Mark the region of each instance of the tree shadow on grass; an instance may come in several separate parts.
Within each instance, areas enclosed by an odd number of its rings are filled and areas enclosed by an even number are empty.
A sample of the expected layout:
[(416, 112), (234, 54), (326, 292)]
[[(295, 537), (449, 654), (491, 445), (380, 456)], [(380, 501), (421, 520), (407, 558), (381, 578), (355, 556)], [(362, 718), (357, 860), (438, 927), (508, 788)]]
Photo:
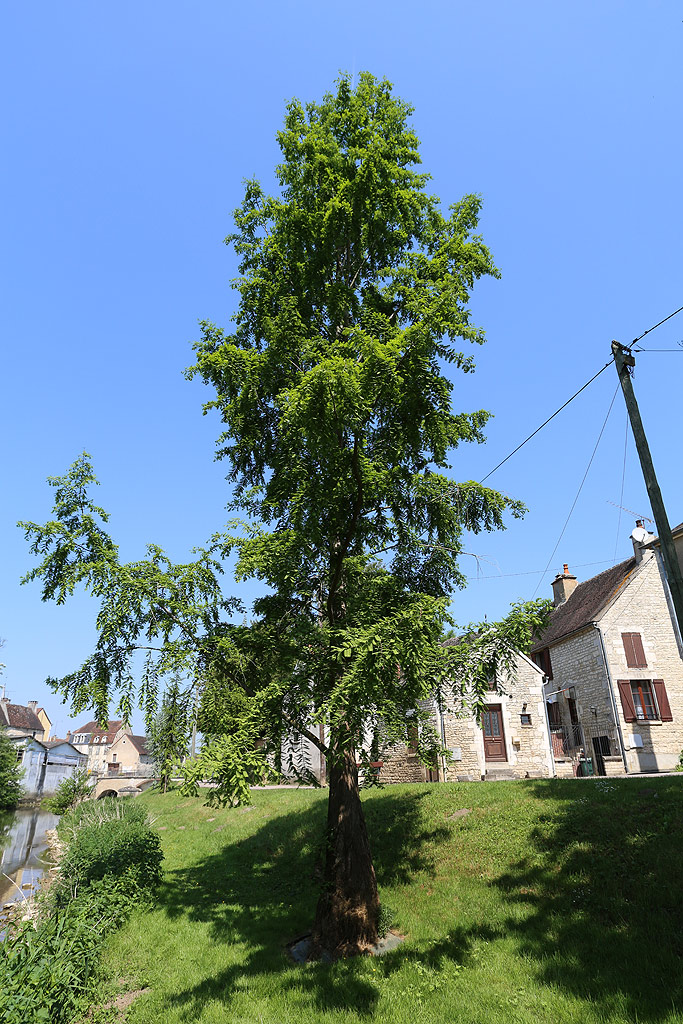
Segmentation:
[(604, 1014), (641, 1022), (661, 1022), (683, 1008), (683, 779), (561, 781), (530, 783), (536, 798), (561, 800), (561, 810), (542, 815), (533, 831), (528, 856), (514, 864), (493, 883), (516, 909), (503, 924), (505, 933), (516, 938), (520, 953), (534, 965), (536, 980), (599, 1006)]
[[(185, 1019), (192, 1021), (199, 1017), (203, 1006), (213, 999), (228, 1005), (235, 994), (267, 976), (276, 977), (278, 994), (286, 996), (289, 990), (308, 996), (312, 1007), (320, 1011), (340, 1010), (364, 1016), (372, 1013), (379, 997), (379, 988), (369, 980), (359, 959), (294, 967), (287, 954), (287, 943), (311, 930), (320, 885), (326, 805), (321, 799), (303, 810), (273, 817), (248, 837), (225, 845), (220, 851), (166, 876), (158, 901), (170, 918), (186, 917), (209, 925), (214, 941), (229, 944), (241, 952), (238, 961), (222, 972), (168, 998), (168, 1006), (181, 1007)], [(439, 843), (450, 835), (445, 826), (428, 827), (422, 819), (420, 807), (425, 791), (398, 794), (382, 793), (382, 800), (366, 800), (364, 804), (379, 886), (405, 882), (418, 872), (432, 872)]]

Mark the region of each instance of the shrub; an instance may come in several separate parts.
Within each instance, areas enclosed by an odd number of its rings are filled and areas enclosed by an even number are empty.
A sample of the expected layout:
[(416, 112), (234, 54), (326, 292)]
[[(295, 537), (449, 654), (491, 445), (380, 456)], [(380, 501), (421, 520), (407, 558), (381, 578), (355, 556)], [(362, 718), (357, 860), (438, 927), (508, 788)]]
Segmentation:
[(85, 769), (78, 769), (70, 776), (61, 781), (53, 795), (45, 798), (42, 803), (44, 808), (55, 814), (61, 815), (91, 794), (91, 788), (88, 773)]
[(114, 876), (138, 893), (151, 891), (160, 881), (162, 854), (159, 835), (153, 829), (143, 808), (127, 802), (111, 800), (102, 802), (81, 804), (65, 815), (59, 827), (60, 835), (68, 845), (60, 865), (60, 875), (54, 887), (53, 898), (57, 905), (63, 905), (75, 894), (101, 880)]
[(84, 1009), (96, 978), (99, 946), (105, 933), (120, 925), (139, 902), (140, 895), (130, 881), (110, 876), (94, 883), (66, 906), (40, 922), (36, 927), (30, 922), (11, 929), (3, 944), (0, 959), (0, 1019), (3, 1024), (26, 1024), (30, 1022), (50, 1024), (66, 1024), (78, 1009)]

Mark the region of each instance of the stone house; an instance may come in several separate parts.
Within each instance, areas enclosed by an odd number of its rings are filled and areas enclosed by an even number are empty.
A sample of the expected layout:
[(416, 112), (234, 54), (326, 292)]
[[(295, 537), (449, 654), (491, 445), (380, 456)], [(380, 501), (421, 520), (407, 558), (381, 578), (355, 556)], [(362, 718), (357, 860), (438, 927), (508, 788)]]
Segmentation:
[[(441, 746), (449, 751), (449, 758), (438, 758), (431, 764), (425, 764), (417, 754), (417, 733), (414, 745), (400, 744), (389, 747), (380, 740), (379, 781), (383, 783), (430, 782), (552, 776), (554, 772), (543, 689), (544, 671), (523, 654), (518, 653), (513, 674), (496, 680), (497, 685), (491, 689), (486, 711), (478, 722), (473, 714), (463, 713), (462, 703), (453, 691), (441, 707), (435, 697), (422, 702), (421, 710), (427, 713), (428, 723), (438, 738)], [(321, 782), (325, 781), (325, 762), (316, 747), (300, 734), (289, 734), (283, 742), (282, 769), (285, 775), (294, 763), (300, 773), (303, 767)], [(372, 737), (369, 733), (364, 747), (370, 748)]]
[(485, 710), (479, 720), (472, 714), (463, 713), (462, 700), (452, 690), (440, 707), (435, 697), (422, 703), (422, 710), (427, 711), (431, 726), (450, 755), (427, 766), (418, 757), (415, 745), (398, 745), (382, 751), (379, 781), (388, 783), (405, 782), (472, 781), (508, 778), (538, 778), (554, 775), (543, 688), (544, 672), (528, 657), (518, 652), (512, 673), (499, 676), (490, 689)]
[(67, 741), (72, 744), (78, 751), (86, 756), (87, 760), (86, 768), (93, 773), (106, 773), (108, 769), (108, 751), (112, 744), (125, 734), (131, 734), (132, 730), (121, 720), (110, 720), (104, 729), (95, 721), (91, 721), (80, 727), (67, 733)]
[[(632, 535), (634, 556), (580, 584), (566, 565), (553, 582), (554, 607), (547, 630), (534, 647), (531, 655), (547, 676), (545, 688), (556, 772), (561, 775), (640, 773), (673, 770), (683, 747), (683, 649), (656, 539), (638, 524)], [(683, 538), (683, 526), (675, 528), (680, 543)]]
[(9, 737), (31, 737), (41, 741), (48, 739), (51, 728), (51, 723), (44, 708), (38, 706), (36, 701), (29, 701), (26, 706), (11, 703), (7, 697), (1, 697), (0, 702), (0, 726), (4, 726)]
[(138, 775), (153, 775), (154, 761), (148, 747), (147, 737), (134, 735), (130, 732), (122, 732), (107, 750), (107, 774), (117, 774), (134, 773)]

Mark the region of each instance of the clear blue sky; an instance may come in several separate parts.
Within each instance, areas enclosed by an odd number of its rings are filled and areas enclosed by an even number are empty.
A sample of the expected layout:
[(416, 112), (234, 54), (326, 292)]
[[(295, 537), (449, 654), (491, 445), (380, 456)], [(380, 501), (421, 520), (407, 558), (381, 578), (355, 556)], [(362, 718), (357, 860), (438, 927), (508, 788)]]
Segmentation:
[[(678, 1), (546, 3), (387, 2), (227, 4), (120, 0), (117, 4), (42, 1), (6, 7), (0, 65), (4, 106), (2, 180), (2, 461), (0, 635), (10, 697), (43, 702), (62, 735), (69, 715), (42, 680), (74, 669), (92, 649), (94, 607), (83, 598), (61, 608), (41, 604), (37, 586), (18, 586), (31, 561), (16, 520), (48, 518), (51, 494), (45, 476), (62, 473), (83, 448), (91, 452), (102, 484), (97, 497), (112, 513), (112, 530), (125, 559), (143, 556), (145, 543), (157, 540), (178, 561), (222, 524), (229, 495), (222, 464), (212, 462), (218, 419), (201, 415), (204, 387), (183, 380), (200, 317), (226, 324), (234, 308), (232, 253), (222, 244), (247, 175), (271, 185), (278, 130), (288, 98), (319, 99), (340, 70), (367, 70), (394, 81), (397, 94), (413, 104), (424, 164), (445, 204), (472, 190), (484, 196), (481, 232), (494, 253), (503, 278), (478, 286), (471, 307), (489, 337), (474, 375), (457, 382), (455, 408), (494, 411), (486, 445), (459, 451), (452, 462), (455, 479), (480, 478), (609, 359), (611, 338), (627, 342), (683, 303), (681, 86), (683, 14)], [(488, 482), (527, 502), (529, 514), (500, 535), (470, 538), (468, 550), (486, 560), (463, 559), (471, 584), (453, 599), (458, 622), (503, 615), (513, 599), (550, 592), (550, 579), (567, 561), (581, 580), (629, 554), (633, 518), (608, 503), (620, 501), (626, 424), (622, 396), (617, 397), (588, 479), (547, 576), (540, 580), (578, 487), (617, 384), (612, 366), (579, 399)], [(640, 354), (634, 380), (670, 519), (683, 521), (683, 480), (675, 435), (682, 394), (683, 352)], [(633, 447), (629, 439), (622, 505), (651, 514)], [(683, 313), (642, 342), (652, 348), (677, 348), (683, 336)]]

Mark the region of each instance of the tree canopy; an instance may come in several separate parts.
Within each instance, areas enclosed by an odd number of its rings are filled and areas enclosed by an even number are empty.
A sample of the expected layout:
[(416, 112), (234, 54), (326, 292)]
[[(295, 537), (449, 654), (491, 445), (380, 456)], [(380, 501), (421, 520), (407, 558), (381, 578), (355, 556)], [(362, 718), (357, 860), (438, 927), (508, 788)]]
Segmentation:
[[(504, 528), (505, 515), (522, 516), (522, 504), (472, 480), (457, 481), (452, 462), (461, 443), (482, 443), (488, 411), (452, 411), (455, 375), (475, 370), (470, 348), (485, 341), (468, 308), (470, 292), (480, 277), (499, 276), (490, 252), (476, 231), (481, 199), (471, 194), (443, 210), (423, 174), (409, 106), (394, 96), (391, 84), (363, 73), (356, 86), (344, 75), (320, 103), (290, 102), (278, 140), (282, 154), (275, 196), (249, 180), (228, 242), (239, 255), (238, 303), (231, 331), (204, 321), (192, 369), (214, 392), (204, 408), (217, 410), (223, 423), (217, 454), (228, 464), (234, 520), (186, 565), (173, 565), (158, 546), (149, 547), (146, 560), (123, 565), (106, 530), (106, 513), (92, 502), (88, 488), (96, 481), (87, 455), (80, 458), (65, 477), (55, 478), (57, 520), (45, 525), (22, 524), (41, 563), (26, 575), (43, 583), (43, 598), (62, 602), (82, 583), (100, 600), (97, 649), (78, 671), (53, 684), (72, 699), (75, 712), (91, 705), (102, 719), (116, 695), (118, 712), (129, 718), (135, 699), (153, 716), (161, 677), (181, 670), (202, 682), (201, 715), (209, 731), (223, 734), (212, 763), (231, 764), (222, 784), (245, 791), (234, 770), (240, 755), (256, 774), (287, 730), (297, 729), (319, 748), (327, 759), (330, 797), (325, 878), (315, 928), (317, 946), (343, 953), (363, 948), (376, 939), (378, 897), (358, 792), (357, 761), (367, 737), (380, 723), (388, 739), (404, 738), (419, 702), (447, 685), (459, 687), (469, 707), (478, 708), (484, 689), (482, 659), (511, 659), (514, 631), (487, 628), (487, 643), (476, 657), (443, 645), (452, 591), (465, 583), (459, 564), (464, 534)], [(249, 622), (234, 622), (241, 603), (222, 594), (220, 576), (225, 558), (236, 551), (236, 582), (253, 577), (265, 585)], [(131, 661), (140, 648), (147, 650), (146, 670), (137, 686)], [(261, 762), (253, 755), (258, 737)]]

